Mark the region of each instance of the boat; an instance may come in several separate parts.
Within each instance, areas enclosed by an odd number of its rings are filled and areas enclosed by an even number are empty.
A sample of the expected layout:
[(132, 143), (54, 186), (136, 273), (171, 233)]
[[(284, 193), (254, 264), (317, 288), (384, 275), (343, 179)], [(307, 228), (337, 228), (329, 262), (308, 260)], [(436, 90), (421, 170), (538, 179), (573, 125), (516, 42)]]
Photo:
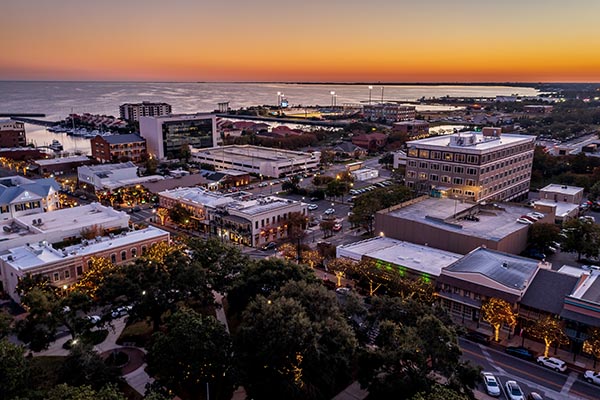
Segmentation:
[(63, 150), (63, 146), (58, 140), (54, 139), (50, 145), (48, 147), (56, 152), (61, 151)]

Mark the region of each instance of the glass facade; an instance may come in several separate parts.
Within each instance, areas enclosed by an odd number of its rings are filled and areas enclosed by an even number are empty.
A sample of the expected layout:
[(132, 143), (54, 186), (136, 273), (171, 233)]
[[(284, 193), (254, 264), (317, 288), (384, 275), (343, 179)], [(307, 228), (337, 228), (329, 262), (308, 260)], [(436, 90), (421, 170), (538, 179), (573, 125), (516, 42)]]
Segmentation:
[(163, 148), (166, 158), (178, 158), (181, 152), (182, 147), (186, 145), (191, 145), (197, 148), (204, 148), (213, 147), (213, 142), (212, 119), (200, 119), (184, 121), (167, 121), (162, 124), (163, 138)]

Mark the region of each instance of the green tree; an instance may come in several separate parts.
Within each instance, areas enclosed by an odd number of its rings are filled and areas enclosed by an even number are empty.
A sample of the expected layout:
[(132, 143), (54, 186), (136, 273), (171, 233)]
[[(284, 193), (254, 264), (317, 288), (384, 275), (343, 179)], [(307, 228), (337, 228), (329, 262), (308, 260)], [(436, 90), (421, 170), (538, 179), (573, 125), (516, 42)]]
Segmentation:
[(543, 341), (545, 345), (544, 353), (544, 357), (548, 357), (549, 348), (552, 344), (561, 345), (569, 344), (569, 340), (564, 331), (562, 323), (558, 320), (549, 316), (538, 320), (531, 326), (525, 329), (532, 337)]
[(384, 154), (378, 161), (379, 164), (383, 164), (385, 168), (389, 168), (389, 167), (392, 163), (393, 165), (394, 157), (393, 153), (387, 152), (389, 153)]
[(410, 399), (412, 400), (470, 400), (470, 397), (459, 393), (449, 388), (439, 385), (434, 385), (430, 393), (422, 392), (418, 393)]
[(360, 262), (349, 264), (348, 274), (358, 280), (359, 284), (365, 284), (368, 286), (369, 296), (373, 296), (377, 290), (379, 290), (382, 286), (390, 281), (392, 272), (383, 266), (379, 265), (372, 259), (362, 259)]
[(9, 314), (2, 311), (0, 311), (0, 340), (9, 335), (12, 330), (11, 326), (12, 324), (12, 318)]
[(510, 326), (511, 328), (515, 326), (517, 321), (516, 320), (517, 316), (511, 304), (504, 300), (496, 298), (490, 298), (489, 300), (482, 304), (481, 308), (483, 320), (489, 323), (494, 329), (494, 340), (499, 342), (499, 331), (503, 324)]
[(266, 259), (250, 262), (236, 277), (232, 288), (228, 293), (227, 297), (230, 311), (234, 315), (244, 310), (248, 303), (254, 298), (259, 295), (267, 297), (278, 290), (290, 281), (297, 281), (316, 282), (317, 280), (312, 269), (304, 265), (300, 265), (296, 263), (279, 259)]
[(335, 152), (334, 152), (330, 150), (323, 150), (321, 153), (320, 165), (325, 166), (329, 165), (333, 163), (335, 159)]
[(78, 386), (72, 386), (65, 384), (61, 384), (48, 391), (46, 399), (49, 400), (125, 400), (126, 398), (117, 388), (116, 386), (110, 384), (103, 387), (97, 391), (88, 385)]
[(586, 220), (576, 219), (571, 219), (563, 224), (563, 230), (565, 233), (562, 243), (562, 251), (576, 253), (578, 256), (578, 260), (581, 260), (582, 255), (589, 257), (594, 257), (598, 256), (600, 249), (600, 227), (597, 225)]
[(204, 392), (204, 387), (209, 386), (212, 397), (219, 399), (230, 399), (233, 391), (232, 379), (233, 375), (231, 370), (233, 362), (231, 341), (223, 325), (212, 316), (203, 316), (189, 309), (182, 309), (171, 316), (165, 333), (159, 332), (154, 335), (147, 357), (149, 370), (155, 375), (170, 389), (176, 392), (181, 390), (197, 395)]
[(179, 203), (176, 203), (169, 211), (169, 217), (171, 221), (177, 224), (181, 225), (186, 226), (190, 223), (192, 214), (186, 207)]
[(59, 372), (59, 381), (72, 386), (78, 386), (89, 385), (95, 390), (99, 390), (109, 384), (115, 384), (121, 381), (119, 377), (120, 373), (118, 369), (106, 365), (104, 361), (91, 345), (84, 343), (78, 343), (72, 347), (69, 354), (62, 365)]
[(583, 352), (593, 355), (594, 359), (594, 368), (596, 368), (596, 363), (598, 358), (600, 358), (600, 328), (594, 327), (589, 330), (588, 334), (588, 338), (584, 341), (583, 346)]
[(533, 246), (543, 251), (545, 249), (550, 246), (554, 242), (558, 241), (559, 239), (560, 228), (556, 225), (552, 223), (537, 223), (530, 226), (528, 232), (528, 242)]
[(27, 387), (28, 375), (28, 365), (25, 356), (25, 351), (24, 347), (10, 343), (5, 337), (0, 342), (0, 399), (9, 399), (23, 393)]

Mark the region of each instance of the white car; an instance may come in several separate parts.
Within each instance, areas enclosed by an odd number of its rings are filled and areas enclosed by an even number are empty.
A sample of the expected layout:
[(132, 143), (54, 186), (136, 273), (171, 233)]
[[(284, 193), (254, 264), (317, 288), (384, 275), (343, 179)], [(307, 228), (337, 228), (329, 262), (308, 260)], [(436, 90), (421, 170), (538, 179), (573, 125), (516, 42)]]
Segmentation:
[(549, 357), (539, 356), (536, 361), (538, 364), (547, 367), (551, 369), (553, 369), (558, 372), (562, 372), (566, 371), (567, 367), (565, 362), (557, 358), (551, 357)]
[(491, 396), (497, 397), (501, 395), (500, 387), (497, 380), (493, 374), (489, 372), (482, 372), (481, 376), (482, 374), (483, 381), (487, 394)]
[(533, 224), (533, 221), (523, 218), (519, 218), (515, 221), (522, 224), (526, 224), (529, 225)]
[(319, 207), (318, 206), (317, 204), (309, 204), (307, 208), (309, 209), (307, 210), (315, 210)]
[(520, 387), (519, 386), (516, 381), (512, 380), (510, 380), (505, 383), (506, 394), (509, 400), (523, 400), (525, 399), (524, 394)]
[(97, 315), (88, 315), (87, 318), (91, 324), (95, 325), (99, 323), (101, 321), (101, 317)]
[(528, 214), (529, 216), (530, 214), (537, 217), (539, 219), (541, 219), (545, 217), (545, 214), (535, 211)]
[(127, 306), (122, 306), (115, 309), (111, 312), (112, 319), (113, 318), (118, 318), (122, 316), (127, 315), (132, 308), (131, 304)]
[(587, 382), (597, 384), (595, 385), (600, 385), (600, 372), (596, 372), (591, 370), (587, 370), (584, 374), (584, 378)]
[(533, 213), (528, 213), (526, 216), (530, 218), (532, 218), (536, 220), (536, 221), (540, 219), (541, 218), (537, 215)]
[(333, 208), (327, 208), (329, 209), (325, 210), (324, 214), (329, 215), (333, 214), (335, 213), (335, 209)]

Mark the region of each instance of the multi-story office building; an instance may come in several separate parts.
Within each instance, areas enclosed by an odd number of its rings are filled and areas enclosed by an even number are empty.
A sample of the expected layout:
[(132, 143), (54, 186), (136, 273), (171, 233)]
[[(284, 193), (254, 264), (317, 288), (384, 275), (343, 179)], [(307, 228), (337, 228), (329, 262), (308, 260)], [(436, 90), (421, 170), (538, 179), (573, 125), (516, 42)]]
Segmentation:
[(405, 121), (395, 122), (392, 127), (392, 131), (406, 135), (410, 138), (416, 139), (425, 137), (429, 136), (429, 122), (422, 120), (409, 120)]
[(141, 103), (128, 103), (120, 105), (120, 118), (125, 120), (134, 121), (139, 121), (139, 118), (143, 116), (147, 116), (151, 117), (167, 115), (171, 114), (172, 110), (171, 104), (163, 103), (157, 103), (145, 101)]
[(248, 193), (241, 192), (231, 195), (226, 195), (214, 193), (201, 188), (181, 188), (159, 193), (160, 205), (166, 208), (170, 208), (179, 203), (190, 212), (192, 221), (189, 222), (195, 229), (216, 235), (226, 240), (245, 245), (254, 247), (286, 237), (288, 232), (288, 219), (291, 213), (298, 213), (307, 216), (307, 204), (297, 201), (284, 199), (273, 196), (254, 198)]
[(182, 114), (178, 115), (172, 115), (152, 117), (140, 117), (140, 134), (147, 142), (147, 151), (158, 159), (177, 158), (181, 155), (181, 151), (184, 146), (192, 146), (196, 148), (208, 148), (217, 146), (217, 135), (216, 116), (213, 114)]
[(267, 177), (273, 177), (277, 178), (282, 176), (300, 173), (313, 170), (317, 168), (320, 162), (320, 152), (314, 152), (310, 153), (246, 145), (232, 145), (205, 149), (192, 149), (192, 161), (199, 163), (213, 165), (218, 170), (235, 170), (258, 174)]
[(122, 134), (124, 135), (98, 136), (91, 139), (91, 145), (92, 157), (101, 162), (116, 162), (125, 160), (136, 162), (141, 162), (146, 155), (146, 141), (137, 134)]
[(42, 213), (46, 211), (51, 211), (59, 208), (59, 184), (52, 178), (32, 180), (19, 176), (0, 178), (0, 220), (6, 220), (25, 215)]
[(451, 196), (478, 201), (490, 200), (506, 201), (518, 198), (527, 194), (529, 190), (535, 142), (535, 136), (508, 134), (500, 134), (500, 128), (484, 128), (483, 132), (470, 132), (429, 138), (407, 142), (406, 185), (422, 193), (429, 193), (438, 197)]
[(382, 120), (389, 122), (405, 121), (415, 119), (416, 115), (415, 106), (408, 106), (391, 103), (381, 103), (379, 104), (365, 105), (363, 108), (364, 117), (369, 120), (373, 121)]
[(46, 276), (54, 286), (61, 287), (75, 283), (91, 264), (91, 257), (103, 257), (109, 259), (115, 264), (123, 264), (131, 261), (143, 253), (151, 246), (157, 243), (169, 241), (169, 233), (153, 226), (137, 231), (127, 231), (116, 235), (112, 234), (108, 236), (98, 237), (92, 240), (84, 240), (80, 243), (60, 249), (54, 247), (46, 241), (30, 243), (10, 249), (0, 256), (0, 267), (3, 288), (16, 302), (20, 301), (15, 291), (19, 279), (28, 273)]
[(26, 135), (24, 125), (24, 123), (8, 119), (6, 120), (0, 120), (0, 147), (6, 148), (21, 147), (26, 146)]

